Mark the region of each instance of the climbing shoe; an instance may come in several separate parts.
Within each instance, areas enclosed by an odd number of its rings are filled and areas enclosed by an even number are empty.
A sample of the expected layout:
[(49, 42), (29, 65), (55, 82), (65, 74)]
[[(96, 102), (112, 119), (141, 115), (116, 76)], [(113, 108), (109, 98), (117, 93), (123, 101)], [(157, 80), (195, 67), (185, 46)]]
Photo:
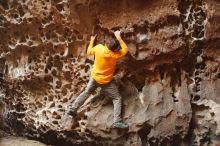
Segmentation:
[(127, 129), (129, 126), (125, 123), (121, 121), (117, 121), (119, 122), (114, 122), (112, 126), (112, 128), (125, 129)]
[(67, 115), (72, 117), (73, 119), (76, 115), (76, 111), (72, 108), (69, 108), (66, 113)]

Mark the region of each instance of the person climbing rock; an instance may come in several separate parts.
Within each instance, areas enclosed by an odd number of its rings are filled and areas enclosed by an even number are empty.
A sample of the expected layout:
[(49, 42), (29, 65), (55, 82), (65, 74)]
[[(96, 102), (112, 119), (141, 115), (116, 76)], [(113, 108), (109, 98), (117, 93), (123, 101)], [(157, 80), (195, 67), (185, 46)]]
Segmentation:
[(105, 45), (99, 44), (93, 47), (96, 36), (91, 36), (90, 44), (89, 44), (87, 52), (87, 55), (95, 55), (95, 59), (92, 71), (91, 72), (91, 76), (87, 86), (83, 92), (78, 96), (71, 107), (67, 110), (66, 114), (73, 117), (73, 119), (76, 115), (76, 113), (79, 108), (85, 101), (89, 96), (97, 87), (101, 87), (101, 89), (105, 96), (109, 97), (112, 99), (114, 108), (114, 122), (112, 126), (112, 128), (128, 128), (128, 125), (122, 121), (121, 114), (122, 100), (120, 95), (116, 84), (113, 78), (113, 76), (115, 69), (116, 64), (118, 60), (127, 54), (128, 50), (128, 48), (124, 41), (122, 40), (120, 31), (115, 31), (113, 35), (117, 38), (115, 39), (109, 39), (106, 43)]

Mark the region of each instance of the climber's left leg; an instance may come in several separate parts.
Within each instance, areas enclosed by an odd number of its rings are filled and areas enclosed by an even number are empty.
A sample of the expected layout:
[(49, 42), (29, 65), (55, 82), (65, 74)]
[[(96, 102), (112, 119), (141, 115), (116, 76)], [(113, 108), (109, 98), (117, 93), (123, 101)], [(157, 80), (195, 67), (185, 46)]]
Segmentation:
[(74, 102), (72, 107), (67, 110), (67, 114), (73, 117), (75, 116), (77, 111), (83, 104), (92, 92), (96, 90), (96, 88), (100, 85), (91, 77), (86, 88), (85, 87), (85, 91), (84, 91), (78, 96)]

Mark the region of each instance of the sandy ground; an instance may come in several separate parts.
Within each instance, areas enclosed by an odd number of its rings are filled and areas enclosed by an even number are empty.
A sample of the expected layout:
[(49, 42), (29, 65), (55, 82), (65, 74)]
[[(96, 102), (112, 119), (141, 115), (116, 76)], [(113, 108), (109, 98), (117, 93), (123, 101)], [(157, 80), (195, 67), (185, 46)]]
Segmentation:
[(9, 137), (4, 137), (0, 138), (0, 146), (48, 146), (46, 145), (36, 141), (30, 140), (24, 138), (11, 136), (7, 136)]

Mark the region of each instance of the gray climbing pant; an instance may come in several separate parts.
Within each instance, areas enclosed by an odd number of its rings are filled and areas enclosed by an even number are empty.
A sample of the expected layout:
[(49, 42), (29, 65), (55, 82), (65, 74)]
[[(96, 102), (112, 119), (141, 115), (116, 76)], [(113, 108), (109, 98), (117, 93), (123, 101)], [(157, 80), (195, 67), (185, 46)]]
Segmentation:
[(73, 109), (75, 113), (80, 107), (84, 103), (91, 93), (95, 91), (98, 87), (101, 87), (101, 90), (103, 94), (107, 97), (111, 98), (113, 102), (114, 110), (114, 122), (117, 122), (122, 120), (121, 118), (121, 114), (122, 102), (121, 97), (119, 93), (118, 88), (114, 80), (106, 84), (100, 84), (98, 83), (91, 77), (86, 88), (85, 87), (85, 91), (80, 94), (76, 99), (73, 104), (72, 110)]

